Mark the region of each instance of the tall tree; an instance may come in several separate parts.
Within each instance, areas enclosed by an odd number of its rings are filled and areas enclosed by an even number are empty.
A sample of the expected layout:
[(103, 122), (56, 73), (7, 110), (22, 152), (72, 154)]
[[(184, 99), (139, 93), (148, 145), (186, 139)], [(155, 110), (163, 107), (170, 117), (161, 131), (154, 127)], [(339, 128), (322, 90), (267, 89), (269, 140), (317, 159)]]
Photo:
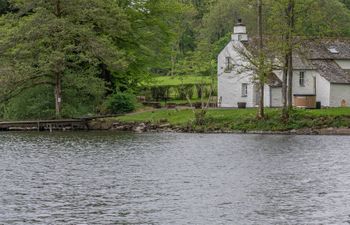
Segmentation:
[(292, 96), (293, 90), (293, 47), (295, 22), (295, 13), (294, 15), (295, 4), (294, 0), (289, 0), (286, 12), (288, 28), (286, 43), (288, 47), (288, 53), (287, 51), (288, 57), (288, 85), (288, 110), (291, 110), (293, 106), (293, 94)]
[[(64, 0), (44, 1), (28, 0), (22, 1), (16, 0), (12, 2), (18, 10), (17, 15), (8, 15), (2, 18), (0, 23), (9, 25), (3, 26), (1, 33), (7, 34), (2, 37), (0, 48), (3, 53), (0, 57), (4, 65), (5, 74), (0, 82), (7, 83), (2, 92), (5, 99), (15, 96), (30, 88), (41, 85), (49, 85), (54, 87), (54, 94), (56, 117), (60, 117), (62, 112), (62, 93), (64, 91), (63, 82), (70, 86), (83, 87), (85, 82), (91, 85), (97, 85), (99, 90), (103, 89), (104, 84), (97, 76), (100, 70), (99, 65), (103, 63), (111, 70), (120, 70), (126, 67), (125, 54), (116, 44), (129, 29), (129, 25), (124, 14), (112, 0), (95, 1), (91, 0), (85, 1), (80, 0), (72, 1)], [(93, 90), (93, 88), (84, 86)]]

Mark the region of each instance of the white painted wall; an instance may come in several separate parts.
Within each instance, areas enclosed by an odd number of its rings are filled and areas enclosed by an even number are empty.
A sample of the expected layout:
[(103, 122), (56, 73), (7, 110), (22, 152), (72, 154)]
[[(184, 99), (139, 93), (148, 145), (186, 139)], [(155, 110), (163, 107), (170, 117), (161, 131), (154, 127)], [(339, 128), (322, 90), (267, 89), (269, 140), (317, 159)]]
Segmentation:
[(271, 107), (282, 107), (283, 103), (282, 105), (282, 88), (280, 87), (276, 88), (271, 88)]
[[(315, 78), (318, 73), (316, 71), (312, 70), (295, 70), (293, 73), (293, 94), (303, 94), (308, 95), (315, 94)], [(300, 86), (299, 81), (300, 76), (300, 72), (304, 72), (304, 86)]]
[(343, 69), (350, 69), (350, 60), (335, 60), (336, 63)]
[(350, 84), (331, 84), (330, 87), (330, 107), (341, 107), (341, 104), (342, 100), (345, 100), (347, 104), (347, 106), (350, 106)]
[[(253, 98), (254, 89), (254, 85), (252, 84), (250, 79), (248, 77), (242, 78), (241, 78), (236, 75), (229, 73), (231, 74), (222, 74), (218, 79), (218, 97), (219, 101), (221, 98), (221, 107), (228, 108), (237, 107), (237, 103), (240, 102), (245, 102), (247, 103), (247, 107), (254, 107)], [(248, 93), (247, 97), (242, 97), (242, 83), (248, 83)]]
[[(267, 107), (271, 107), (271, 96), (270, 98), (271, 92), (271, 87), (267, 85), (265, 85), (264, 88), (264, 106)], [(255, 101), (258, 102), (260, 101)]]
[[(239, 48), (243, 48), (242, 42), (234, 41), (230, 41), (228, 45), (222, 50), (218, 57), (218, 94), (219, 104), (221, 102), (221, 107), (237, 107), (237, 102), (246, 102), (248, 107), (254, 107), (253, 96), (254, 98), (254, 86), (252, 82), (252, 76), (251, 72), (244, 71), (236, 66), (230, 73), (225, 72), (226, 62), (226, 57), (230, 57), (234, 65), (242, 65), (243, 61), (241, 56), (233, 46), (234, 45)], [(242, 97), (242, 83), (248, 83), (248, 97)]]
[(330, 90), (331, 85), (329, 81), (328, 81), (323, 77), (317, 73), (316, 76), (316, 85), (317, 89), (316, 94), (316, 101), (322, 102), (321, 103), (321, 105), (327, 107), (331, 106), (330, 105)]
[(235, 26), (234, 27), (234, 34), (246, 34), (247, 33), (246, 26), (242, 25), (237, 25)]
[[(256, 107), (256, 93), (255, 86), (253, 82), (253, 73), (250, 71), (245, 71), (238, 65), (242, 65), (246, 64), (239, 53), (237, 52), (237, 48), (244, 48), (241, 42), (235, 41), (231, 41), (221, 52), (218, 57), (218, 98), (220, 106), (227, 108), (237, 107), (238, 102), (246, 102), (248, 107)], [(271, 104), (270, 99), (270, 87), (265, 84), (264, 97), (264, 105), (269, 108)], [(226, 64), (226, 57), (230, 57), (235, 65), (234, 69), (230, 72), (225, 72)], [(243, 82), (248, 84), (248, 93), (247, 97), (242, 97), (242, 86)], [(237, 47), (233, 47), (234, 44)]]

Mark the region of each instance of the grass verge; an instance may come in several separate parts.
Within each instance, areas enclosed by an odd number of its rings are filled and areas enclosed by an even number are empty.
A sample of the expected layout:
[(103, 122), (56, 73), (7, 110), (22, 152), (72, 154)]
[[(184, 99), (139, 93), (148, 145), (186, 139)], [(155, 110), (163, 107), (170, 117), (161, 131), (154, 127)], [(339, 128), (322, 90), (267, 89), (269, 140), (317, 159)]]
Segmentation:
[(233, 130), (238, 131), (284, 131), (296, 129), (306, 129), (304, 128), (319, 129), (332, 127), (336, 128), (345, 127), (350, 127), (350, 108), (329, 108), (331, 109), (311, 110), (304, 110), (298, 109), (291, 112), (289, 121), (285, 122), (281, 120), (281, 109), (266, 109), (266, 120), (256, 120), (256, 109), (211, 109), (207, 112), (204, 120), (204, 124), (196, 125), (195, 115), (192, 110), (188, 109), (182, 110), (169, 110), (164, 109), (126, 115), (117, 118), (118, 121), (127, 122), (145, 122), (154, 124), (167, 123), (176, 126), (185, 128), (186, 127), (194, 131), (212, 131), (219, 130), (228, 131)]

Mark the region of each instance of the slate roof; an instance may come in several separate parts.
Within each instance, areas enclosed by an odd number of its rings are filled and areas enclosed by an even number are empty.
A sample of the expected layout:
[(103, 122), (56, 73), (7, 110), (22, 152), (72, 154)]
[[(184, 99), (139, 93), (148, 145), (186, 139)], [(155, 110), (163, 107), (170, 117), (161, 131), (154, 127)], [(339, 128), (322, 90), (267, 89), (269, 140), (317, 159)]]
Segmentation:
[(323, 40), (309, 41), (302, 42), (300, 51), (302, 51), (305, 56), (303, 57), (308, 63), (312, 67), (305, 66), (305, 69), (313, 67), (319, 72), (321, 76), (331, 83), (344, 84), (350, 84), (350, 75), (348, 71), (341, 68), (334, 60), (350, 60), (350, 39), (321, 39)]
[(271, 87), (282, 87), (282, 82), (275, 73), (271, 73), (267, 80), (267, 84)]
[(317, 69), (315, 65), (313, 65), (311, 61), (306, 59), (305, 55), (304, 55), (301, 53), (296, 53), (294, 54), (293, 55), (293, 68), (296, 70), (312, 70)]
[[(335, 60), (340, 59), (349, 59), (350, 61), (350, 39), (321, 39), (323, 40), (305, 41), (301, 44), (301, 51), (306, 50), (307, 54), (307, 58), (311, 60), (322, 59), (331, 59)], [(333, 48), (338, 52), (336, 53), (332, 53), (328, 50), (332, 48)]]
[(330, 60), (326, 59), (328, 60), (312, 60), (312, 62), (317, 68), (317, 70), (320, 74), (323, 77), (331, 83), (342, 84), (350, 84), (350, 73), (346, 70), (342, 69), (334, 60)]
[[(350, 71), (345, 70), (340, 67), (334, 60), (350, 60), (350, 39), (322, 39), (320, 40), (302, 40), (298, 50), (294, 52), (293, 57), (293, 66), (295, 70), (317, 70), (320, 74), (323, 77), (331, 83), (344, 84), (350, 84)], [(243, 43), (246, 48), (253, 54), (257, 52), (257, 37), (252, 37), (254, 38), (250, 38), (248, 42)], [(275, 57), (271, 51), (266, 53), (270, 57)], [(264, 37), (266, 42), (267, 37)]]

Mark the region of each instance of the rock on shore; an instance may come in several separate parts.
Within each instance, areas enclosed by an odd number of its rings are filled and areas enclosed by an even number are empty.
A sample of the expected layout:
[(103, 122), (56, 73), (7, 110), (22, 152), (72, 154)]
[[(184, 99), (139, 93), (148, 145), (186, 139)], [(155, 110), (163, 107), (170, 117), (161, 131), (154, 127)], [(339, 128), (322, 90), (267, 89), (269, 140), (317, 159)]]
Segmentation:
[(195, 129), (191, 127), (171, 125), (165, 121), (163, 123), (155, 124), (148, 122), (127, 122), (115, 121), (98, 120), (100, 121), (95, 121), (89, 124), (89, 129), (94, 130), (107, 130), (120, 131), (140, 133), (149, 132), (172, 132), (195, 133), (225, 133), (248, 134), (264, 134), (279, 135), (277, 134), (286, 135), (350, 135), (350, 128), (325, 128), (319, 129), (307, 128), (294, 130), (280, 131), (253, 131), (231, 130), (223, 128), (222, 129), (218, 128), (213, 130), (200, 127)]

